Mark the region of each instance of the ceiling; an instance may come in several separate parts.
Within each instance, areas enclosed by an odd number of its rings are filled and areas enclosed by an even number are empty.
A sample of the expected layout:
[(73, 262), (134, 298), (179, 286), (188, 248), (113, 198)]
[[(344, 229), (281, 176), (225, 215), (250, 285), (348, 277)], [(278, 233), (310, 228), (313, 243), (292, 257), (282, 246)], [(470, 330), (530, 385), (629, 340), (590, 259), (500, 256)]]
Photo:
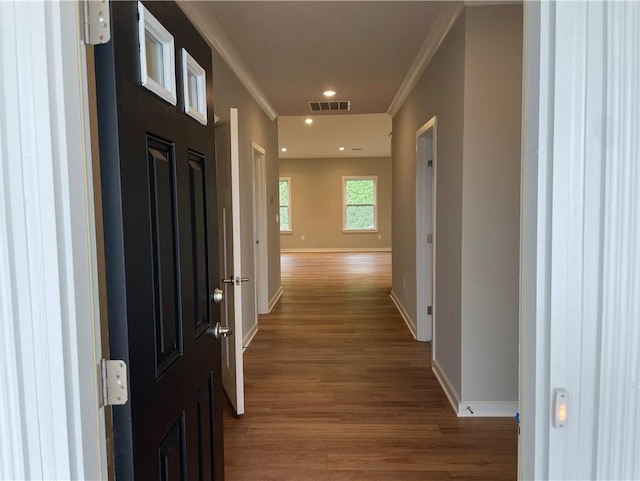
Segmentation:
[[(434, 52), (459, 11), (458, 2), (406, 1), (237, 1), (180, 2), (186, 13), (218, 50), (265, 111), (272, 119), (278, 117), (279, 143), (289, 148), (288, 156), (293, 155), (291, 146), (297, 145), (305, 138), (307, 158), (323, 157), (328, 140), (311, 135), (341, 117), (357, 116), (360, 121), (367, 120), (362, 114), (390, 114), (403, 91), (407, 93)], [(359, 145), (381, 155), (379, 146), (383, 143), (387, 146), (384, 156), (390, 156), (389, 127), (380, 130), (363, 128), (343, 131), (331, 144)], [(326, 100), (321, 93), (327, 89), (335, 90), (338, 94), (330, 100), (350, 100), (352, 109), (347, 113), (311, 113), (309, 101)], [(288, 117), (313, 115), (316, 129), (296, 130), (300, 123)], [(328, 117), (326, 122), (318, 122), (324, 116)], [(380, 125), (379, 117), (371, 121)], [(368, 131), (370, 141), (362, 135)], [(354, 138), (346, 138), (353, 132)]]
[[(387, 113), (377, 114), (327, 115), (313, 116), (313, 124), (307, 125), (303, 116), (279, 116), (278, 121), (278, 126), (280, 141), (280, 147), (286, 147), (287, 152), (279, 152), (280, 159), (335, 158), (360, 157), (390, 157), (391, 141), (390, 137), (391, 127), (391, 118)], [(338, 147), (345, 147), (342, 151)]]

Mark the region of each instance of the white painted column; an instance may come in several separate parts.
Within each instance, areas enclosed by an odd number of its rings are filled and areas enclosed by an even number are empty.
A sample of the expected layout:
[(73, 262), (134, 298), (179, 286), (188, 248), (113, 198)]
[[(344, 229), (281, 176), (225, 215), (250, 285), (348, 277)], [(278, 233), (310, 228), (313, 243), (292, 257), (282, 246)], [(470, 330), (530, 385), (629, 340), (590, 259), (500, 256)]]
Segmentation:
[[(640, 32), (640, 3), (594, 1), (526, 4), (527, 22), (523, 185), (521, 283), (521, 398), (520, 479), (640, 479), (640, 241)], [(568, 392), (568, 417), (564, 428), (553, 427), (553, 392), (558, 387)]]
[(640, 479), (640, 2), (607, 2), (606, 9), (606, 88), (605, 92), (606, 146), (604, 150), (604, 188), (605, 194), (602, 269), (602, 299), (599, 349), (599, 370), (596, 374), (599, 384), (598, 394), (597, 447), (595, 461), (597, 479)]
[(80, 2), (0, 2), (0, 217), (0, 306), (2, 333), (0, 342), (0, 479), (97, 479), (106, 478), (104, 420), (98, 397), (99, 322), (97, 298), (94, 210), (87, 110), (85, 47), (80, 42)]

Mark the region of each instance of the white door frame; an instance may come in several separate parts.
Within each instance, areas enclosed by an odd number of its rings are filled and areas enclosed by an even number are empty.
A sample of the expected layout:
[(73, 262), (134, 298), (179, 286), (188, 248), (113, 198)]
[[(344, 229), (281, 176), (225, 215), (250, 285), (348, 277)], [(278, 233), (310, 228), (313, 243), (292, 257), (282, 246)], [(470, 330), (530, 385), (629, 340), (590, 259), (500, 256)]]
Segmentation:
[(82, 2), (40, 2), (0, 2), (0, 95), (4, 102), (0, 115), (0, 226), (0, 305), (3, 329), (0, 346), (0, 479), (107, 479), (104, 409), (100, 407), (100, 389), (98, 362), (101, 354), (95, 218), (88, 104), (87, 63), (80, 30)]
[[(437, 118), (435, 115), (416, 132), (416, 300), (417, 304), (416, 335), (417, 341), (432, 341), (432, 357), (435, 358), (435, 287), (436, 214), (437, 130)], [(432, 315), (428, 313), (428, 305), (432, 305)], [(430, 234), (432, 243), (427, 241)]]
[[(638, 348), (638, 273), (640, 269), (640, 220), (637, 157), (640, 147), (638, 137), (630, 134), (638, 125), (638, 94), (640, 83), (638, 52), (640, 6), (635, 2), (525, 2), (525, 19), (521, 215), (520, 362), (520, 396), (519, 479), (637, 479), (640, 474), (637, 453), (632, 450), (639, 443)], [(565, 388), (569, 397), (566, 426), (554, 428), (552, 404), (555, 388)]]
[(256, 302), (256, 323), (257, 321), (257, 314), (265, 314), (269, 312), (268, 284), (268, 243), (267, 220), (266, 175), (266, 153), (265, 149), (255, 142), (251, 141), (252, 160), (253, 168), (253, 195), (254, 217), (254, 279)]

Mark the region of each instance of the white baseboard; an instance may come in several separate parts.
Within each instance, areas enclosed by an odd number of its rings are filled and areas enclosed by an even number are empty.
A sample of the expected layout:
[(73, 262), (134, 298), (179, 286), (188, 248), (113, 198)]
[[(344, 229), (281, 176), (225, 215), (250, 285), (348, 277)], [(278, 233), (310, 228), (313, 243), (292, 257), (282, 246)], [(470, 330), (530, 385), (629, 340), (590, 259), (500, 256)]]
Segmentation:
[(258, 331), (258, 322), (255, 322), (253, 326), (251, 328), (243, 337), (243, 352), (244, 352), (251, 342), (257, 333)]
[(436, 378), (440, 384), (452, 407), (454, 411), (460, 417), (459, 409), (460, 403), (459, 396), (454, 387), (444, 372), (439, 365), (436, 359), (432, 359), (432, 369)]
[(350, 252), (391, 252), (391, 247), (384, 247), (382, 248), (282, 248), (280, 253), (327, 253)]
[(390, 294), (390, 297), (395, 305), (406, 324), (411, 333), (416, 340), (417, 338), (417, 334), (416, 325), (414, 321), (412, 320), (402, 304), (392, 290)]
[(484, 401), (480, 402), (471, 401), (459, 402), (457, 416), (460, 417), (515, 417), (515, 415), (518, 410), (518, 402), (488, 402)]
[(271, 311), (278, 301), (282, 295), (283, 293), (283, 288), (284, 287), (280, 286), (272, 298), (269, 302), (268, 307), (268, 312), (272, 312)]
[(435, 359), (432, 362), (432, 369), (435, 375), (447, 397), (454, 411), (458, 417), (514, 417), (518, 409), (518, 402), (512, 402), (460, 401), (458, 394), (450, 381)]

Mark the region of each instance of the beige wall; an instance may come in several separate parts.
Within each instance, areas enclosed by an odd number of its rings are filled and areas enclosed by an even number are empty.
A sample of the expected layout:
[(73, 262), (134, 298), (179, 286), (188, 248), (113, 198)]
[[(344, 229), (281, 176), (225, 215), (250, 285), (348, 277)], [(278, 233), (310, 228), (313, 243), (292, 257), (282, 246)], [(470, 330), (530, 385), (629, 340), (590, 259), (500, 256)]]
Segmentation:
[(496, 7), (467, 7), (465, 85), (463, 207), (462, 228), (463, 232), (462, 255), (462, 308), (463, 330), (462, 337), (463, 371), (462, 399), (476, 401), (517, 401), (518, 385), (519, 248), (522, 69), (522, 7), (518, 5)]
[[(292, 234), (281, 234), (281, 246), (282, 250), (297, 249), (389, 249), (391, 245), (391, 159), (387, 158), (352, 158), (280, 160), (280, 177), (291, 177), (291, 206)], [(378, 176), (378, 233), (342, 233), (342, 176), (360, 176)], [(300, 236), (305, 236), (304, 242)]]
[[(243, 276), (253, 277), (254, 254), (253, 237), (253, 175), (252, 171), (253, 165), (251, 141), (255, 141), (266, 150), (266, 166), (267, 200), (272, 196), (276, 201), (267, 204), (268, 250), (269, 279), (268, 284), (268, 295), (271, 300), (280, 290), (280, 245), (279, 226), (275, 221), (278, 210), (277, 200), (278, 194), (277, 123), (271, 121), (247, 91), (217, 52), (213, 49), (214, 91), (214, 112), (220, 119), (216, 127), (217, 180), (218, 190), (218, 206), (219, 216), (224, 206), (229, 213), (231, 209), (231, 202), (229, 152), (229, 109), (233, 107), (239, 110), (240, 199), (241, 219)], [(244, 312), (255, 312), (255, 298), (251, 295), (244, 295), (243, 300)], [(245, 335), (253, 325), (256, 320), (244, 315), (243, 322)]]
[(417, 302), (415, 284), (415, 176), (416, 168), (415, 131), (433, 116), (437, 116), (437, 189), (435, 335), (434, 363), (440, 368), (460, 402), (511, 403), (517, 401), (518, 367), (518, 341), (519, 201), (522, 45), (522, 5), (467, 7), (450, 32), (405, 103), (393, 119), (393, 292), (409, 315), (415, 320)]
[(463, 156), (465, 19), (463, 15), (455, 24), (417, 84), (393, 120), (392, 156), (393, 174), (393, 262), (393, 293), (416, 324), (416, 231), (415, 227), (416, 171), (416, 131), (435, 115), (438, 119), (437, 132), (437, 256), (435, 262), (436, 280), (437, 340), (438, 362), (459, 394), (461, 387), (461, 276), (462, 212), (462, 174)]

